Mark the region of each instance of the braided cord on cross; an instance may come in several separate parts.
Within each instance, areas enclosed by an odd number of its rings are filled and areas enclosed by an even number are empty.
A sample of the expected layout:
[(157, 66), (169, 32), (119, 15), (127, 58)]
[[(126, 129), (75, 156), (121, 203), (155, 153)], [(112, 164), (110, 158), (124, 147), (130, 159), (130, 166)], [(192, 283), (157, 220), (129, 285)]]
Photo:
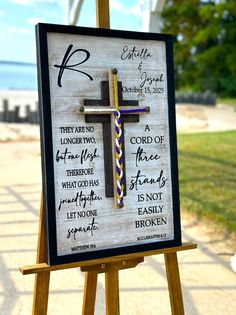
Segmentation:
[(81, 106), (77, 114), (92, 115), (96, 115), (98, 114), (103, 115), (110, 114), (111, 133), (112, 153), (112, 161), (113, 181), (114, 199), (115, 207), (119, 208), (123, 207), (124, 201), (124, 157), (122, 143), (123, 145), (122, 124), (121, 118), (122, 114), (136, 114), (143, 113), (151, 111), (149, 107), (139, 107), (135, 108), (125, 107), (123, 105), (121, 109), (119, 106), (118, 87), (117, 76), (117, 69), (109, 70), (109, 106), (91, 106), (93, 107), (85, 106)]

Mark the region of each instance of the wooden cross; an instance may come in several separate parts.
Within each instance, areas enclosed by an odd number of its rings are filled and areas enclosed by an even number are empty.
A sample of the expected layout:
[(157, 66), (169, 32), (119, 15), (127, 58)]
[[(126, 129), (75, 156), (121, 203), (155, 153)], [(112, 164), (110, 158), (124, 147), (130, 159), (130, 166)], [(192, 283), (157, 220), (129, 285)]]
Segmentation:
[[(86, 123), (102, 123), (103, 129), (103, 142), (104, 148), (105, 182), (105, 193), (106, 197), (114, 197), (113, 186), (113, 180), (111, 175), (113, 171), (111, 162), (112, 160), (111, 132), (111, 124), (110, 113), (105, 114), (99, 113), (99, 115), (95, 114), (85, 115), (85, 119)], [(101, 81), (101, 100), (91, 99), (84, 100), (84, 106), (102, 106), (106, 107), (110, 106), (109, 93), (109, 81)], [(139, 106), (138, 101), (134, 100), (123, 100), (122, 91), (122, 83), (118, 81), (118, 88), (119, 102), (120, 106)], [(122, 125), (123, 141), (124, 139), (124, 123), (129, 122), (139, 122), (139, 115), (137, 114), (130, 115), (126, 114), (122, 114)], [(126, 182), (125, 177), (126, 179), (125, 164), (125, 158), (124, 161), (124, 181)], [(123, 143), (123, 156), (125, 156), (125, 151), (124, 140)], [(126, 184), (124, 194), (126, 195)]]
[[(114, 92), (114, 82), (113, 78), (114, 74), (118, 70), (114, 69), (109, 72), (109, 81), (101, 81), (101, 93), (102, 99), (100, 100), (88, 99), (84, 100), (84, 106), (81, 106), (78, 113), (85, 115), (85, 121), (88, 123), (102, 123), (103, 125), (104, 160), (105, 174), (105, 193), (106, 197), (115, 197), (115, 192), (116, 188), (114, 171), (116, 166), (114, 161), (115, 151), (114, 145), (115, 141), (114, 131), (115, 127), (114, 116), (115, 109)], [(125, 163), (124, 130), (124, 122), (139, 122), (139, 113), (130, 111), (132, 112), (121, 114), (123, 142), (124, 182), (124, 195), (126, 195), (126, 184)], [(122, 91), (122, 83), (118, 81), (117, 85), (119, 108), (125, 111), (132, 109), (135, 111), (141, 109), (138, 107), (139, 102), (135, 100), (123, 100)], [(148, 107), (144, 107), (145, 112), (149, 112), (150, 108)]]

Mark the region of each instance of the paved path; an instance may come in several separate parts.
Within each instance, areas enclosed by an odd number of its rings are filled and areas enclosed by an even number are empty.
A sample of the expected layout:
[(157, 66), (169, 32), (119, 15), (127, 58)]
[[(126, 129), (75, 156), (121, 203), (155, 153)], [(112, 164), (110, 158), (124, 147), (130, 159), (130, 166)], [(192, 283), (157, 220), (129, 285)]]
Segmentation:
[(236, 113), (232, 106), (220, 104), (216, 106), (197, 105), (189, 104), (180, 104), (176, 106), (177, 120), (177, 130), (180, 132), (202, 132), (217, 131), (236, 130)]
[[(19, 266), (35, 263), (37, 240), (39, 205), (41, 190), (41, 176), (39, 146), (39, 142), (28, 142), (24, 143), (1, 143), (1, 160), (0, 164), (1, 174), (0, 203), (0, 315), (31, 315), (31, 310), (34, 281), (34, 276), (22, 276), (18, 270)], [(184, 240), (199, 243), (199, 249), (185, 252), (178, 253), (186, 315), (234, 315), (236, 308), (236, 274), (231, 271), (229, 261), (233, 253), (231, 247), (227, 245), (228, 240), (217, 234), (211, 227), (207, 227), (193, 218), (183, 215), (182, 223)], [(171, 315), (167, 287), (163, 256), (146, 258), (144, 263), (133, 269), (120, 272), (120, 283), (121, 291), (120, 295), (121, 315)], [(84, 276), (78, 269), (53, 272), (51, 277), (48, 315), (54, 315), (81, 314), (83, 284)], [(96, 308), (96, 315), (105, 315), (104, 298), (104, 279), (101, 274), (99, 277)]]

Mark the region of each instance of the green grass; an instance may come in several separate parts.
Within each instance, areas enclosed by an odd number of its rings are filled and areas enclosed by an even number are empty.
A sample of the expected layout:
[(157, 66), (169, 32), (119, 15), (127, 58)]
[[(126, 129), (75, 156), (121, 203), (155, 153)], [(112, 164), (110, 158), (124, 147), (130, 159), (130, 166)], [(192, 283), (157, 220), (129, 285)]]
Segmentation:
[(208, 218), (219, 224), (229, 232), (236, 233), (236, 131), (228, 132), (206, 133), (196, 134), (182, 134), (178, 135), (179, 165), (180, 193), (181, 203), (181, 207), (202, 217)]

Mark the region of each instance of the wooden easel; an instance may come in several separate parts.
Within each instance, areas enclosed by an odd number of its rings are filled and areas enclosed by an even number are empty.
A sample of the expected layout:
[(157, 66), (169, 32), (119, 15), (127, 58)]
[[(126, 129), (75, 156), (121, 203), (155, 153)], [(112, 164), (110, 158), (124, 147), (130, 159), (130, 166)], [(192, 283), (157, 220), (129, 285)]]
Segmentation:
[(48, 300), (49, 290), (50, 272), (53, 271), (80, 267), (85, 274), (84, 294), (83, 303), (82, 315), (94, 315), (97, 281), (97, 277), (99, 273), (105, 273), (106, 308), (106, 315), (119, 315), (119, 283), (118, 274), (120, 270), (132, 268), (143, 262), (145, 256), (151, 256), (159, 254), (164, 254), (169, 293), (172, 315), (184, 315), (184, 310), (179, 271), (177, 256), (177, 252), (196, 248), (198, 246), (193, 243), (185, 243), (181, 246), (170, 248), (149, 251), (132, 254), (117, 256), (67, 264), (50, 266), (45, 263), (45, 246), (43, 222), (44, 222), (44, 208), (42, 199), (41, 203), (38, 241), (37, 260), (36, 264), (19, 268), (23, 275), (31, 274), (35, 274), (35, 281), (32, 312), (32, 315), (47, 315)]
[(45, 255), (44, 222), (44, 214), (43, 197), (41, 201), (37, 256), (37, 264), (26, 266), (19, 268), (23, 275), (35, 274), (35, 281), (32, 312), (32, 315), (47, 315), (49, 289), (50, 273), (52, 271), (81, 267), (81, 271), (85, 272), (84, 296), (83, 303), (82, 315), (94, 315), (97, 281), (97, 277), (99, 273), (105, 273), (106, 307), (106, 315), (119, 315), (119, 288), (118, 271), (125, 269), (132, 268), (143, 262), (145, 256), (151, 256), (159, 254), (164, 254), (170, 301), (171, 305), (172, 315), (184, 315), (184, 310), (179, 271), (177, 256), (177, 252), (187, 250), (194, 249), (198, 246), (193, 243), (185, 243), (181, 246), (170, 248), (149, 251), (132, 254), (111, 257), (67, 264), (50, 266), (45, 263), (46, 258)]
[[(118, 274), (120, 270), (134, 267), (144, 261), (144, 257), (159, 254), (164, 254), (171, 307), (173, 315), (184, 315), (184, 311), (179, 272), (177, 257), (177, 252), (196, 248), (198, 245), (191, 243), (186, 243), (181, 246), (172, 248), (142, 252), (138, 253), (111, 257), (67, 264), (50, 266), (45, 263), (46, 260), (45, 253), (44, 220), (44, 216), (43, 195), (42, 197), (40, 211), (40, 215), (38, 239), (37, 257), (35, 265), (25, 266), (19, 269), (23, 275), (31, 274), (35, 274), (35, 281), (33, 302), (32, 315), (47, 315), (48, 300), (50, 276), (51, 271), (80, 267), (85, 274), (84, 297), (82, 315), (94, 315), (95, 302), (97, 283), (97, 277), (99, 273), (105, 273), (106, 301), (106, 315), (119, 315), (119, 287)], [(109, 15), (109, 0), (96, 0), (96, 7), (97, 27), (106, 28), (110, 28)]]
[(119, 285), (118, 274), (120, 270), (132, 268), (144, 261), (144, 257), (160, 254), (164, 254), (170, 301), (171, 305), (172, 315), (184, 315), (184, 310), (179, 271), (177, 256), (177, 252), (196, 248), (198, 245), (191, 243), (185, 243), (181, 246), (159, 250), (155, 250), (131, 254), (86, 261), (67, 264), (50, 266), (45, 263), (45, 247), (43, 221), (44, 223), (44, 209), (42, 200), (41, 202), (39, 232), (38, 241), (37, 260), (36, 264), (19, 268), (23, 275), (31, 274), (35, 274), (35, 281), (33, 302), (32, 315), (47, 315), (47, 311), (49, 290), (50, 272), (53, 271), (80, 267), (85, 274), (84, 296), (83, 303), (82, 315), (94, 315), (97, 281), (97, 277), (99, 273), (105, 273), (106, 307), (106, 315), (119, 315)]

